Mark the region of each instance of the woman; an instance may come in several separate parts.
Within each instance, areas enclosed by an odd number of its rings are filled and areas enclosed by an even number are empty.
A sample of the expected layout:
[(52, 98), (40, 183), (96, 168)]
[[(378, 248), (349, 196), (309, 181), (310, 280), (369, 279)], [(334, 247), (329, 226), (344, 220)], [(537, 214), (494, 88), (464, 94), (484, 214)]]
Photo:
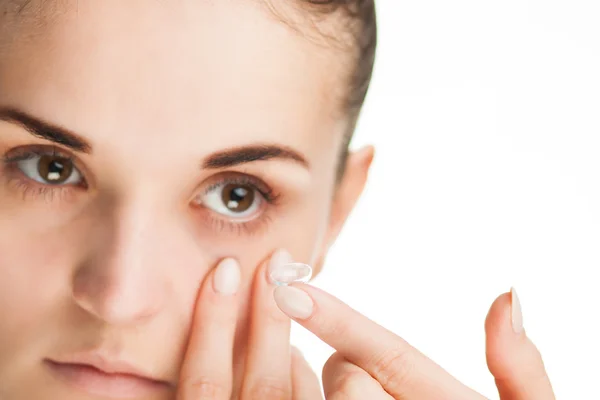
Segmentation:
[[(301, 283), (276, 288), (274, 278), (292, 275), (302, 280), (311, 271), (290, 261), (310, 263), (319, 273), (327, 252), (364, 187), (373, 154), (372, 147), (348, 154), (348, 143), (370, 80), (375, 46), (374, 2), (294, 1), (87, 2), (0, 0), (0, 258), (0, 400), (158, 399), (321, 399), (318, 380), (289, 342), (290, 316), (337, 350), (322, 371), (326, 399), (482, 399), (481, 395), (462, 385), (400, 338), (363, 317), (326, 293)], [(515, 293), (500, 295), (487, 316), (488, 363), (503, 400), (552, 400), (553, 394), (539, 354), (524, 332)]]

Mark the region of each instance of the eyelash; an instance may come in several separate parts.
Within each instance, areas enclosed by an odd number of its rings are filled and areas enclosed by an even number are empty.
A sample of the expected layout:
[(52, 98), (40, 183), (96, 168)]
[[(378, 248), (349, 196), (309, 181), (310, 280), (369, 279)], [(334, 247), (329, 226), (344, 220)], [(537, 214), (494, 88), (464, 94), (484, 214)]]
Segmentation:
[[(36, 147), (17, 148), (2, 157), (5, 168), (13, 177), (9, 177), (9, 184), (21, 192), (23, 200), (33, 200), (41, 198), (48, 203), (59, 201), (70, 201), (79, 189), (87, 190), (88, 184), (75, 158), (58, 148), (51, 146)], [(24, 175), (16, 165), (20, 162), (42, 156), (49, 156), (58, 157), (73, 164), (82, 174), (82, 183), (77, 185), (44, 185), (33, 180)], [(269, 207), (276, 206), (280, 198), (280, 194), (275, 192), (272, 188), (259, 179), (242, 173), (234, 172), (224, 172), (222, 177), (210, 178), (214, 181), (203, 191), (204, 195), (222, 185), (241, 185), (248, 186), (256, 190), (263, 198)], [(232, 233), (252, 235), (262, 231), (268, 225), (271, 219), (267, 212), (263, 211), (261, 215), (253, 220), (242, 222), (236, 222), (219, 215), (209, 209), (204, 209), (209, 227), (219, 232), (227, 230)]]
[(220, 186), (224, 185), (232, 185), (249, 186), (257, 190), (263, 197), (268, 203), (273, 204), (278, 201), (279, 195), (276, 193), (268, 186), (257, 179), (244, 174), (236, 174), (231, 176), (227, 179), (221, 179), (214, 183), (210, 185), (204, 190), (204, 195)]
[(266, 214), (259, 217), (253, 220), (241, 223), (238, 223), (226, 220), (215, 215), (215, 213), (208, 211), (209, 214), (208, 219), (208, 223), (211, 228), (218, 232), (228, 231), (230, 233), (238, 235), (247, 235), (251, 236), (262, 232), (268, 227), (271, 220), (270, 216)]
[(55, 147), (35, 147), (19, 148), (15, 149), (7, 154), (2, 158), (6, 168), (11, 174), (21, 176), (14, 176), (9, 180), (9, 184), (20, 191), (24, 200), (43, 198), (45, 202), (50, 203), (57, 201), (69, 201), (73, 199), (74, 189), (87, 189), (87, 183), (84, 178), (81, 184), (77, 185), (59, 185), (53, 186), (40, 184), (25, 176), (17, 167), (17, 163), (41, 156), (48, 156), (57, 157), (72, 163), (75, 167), (77, 164), (73, 157), (59, 149)]
[[(236, 222), (219, 216), (216, 212), (206, 209), (208, 216), (208, 223), (215, 231), (220, 232), (227, 230), (231, 233), (239, 235), (254, 235), (260, 233), (271, 224), (271, 218), (268, 212), (263, 212), (261, 216), (253, 220), (242, 222)], [(264, 199), (271, 208), (279, 204), (280, 194), (258, 179), (245, 174), (237, 173), (229, 173), (229, 177), (219, 179), (214, 183), (208, 186), (202, 193), (206, 194), (220, 186), (229, 184), (234, 185), (249, 186), (256, 190)], [(203, 208), (201, 204), (199, 207)]]

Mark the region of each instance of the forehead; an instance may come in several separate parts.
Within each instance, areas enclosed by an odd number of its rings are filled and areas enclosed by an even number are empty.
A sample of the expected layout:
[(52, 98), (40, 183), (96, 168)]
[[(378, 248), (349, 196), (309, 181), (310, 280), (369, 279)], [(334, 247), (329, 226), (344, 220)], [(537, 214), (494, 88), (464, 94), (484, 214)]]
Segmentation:
[(343, 64), (336, 59), (335, 54), (311, 42), (273, 16), (258, 1), (180, 1), (116, 0), (80, 1), (69, 4), (59, 0), (43, 14), (34, 6), (24, 13), (24, 19), (13, 32), (13, 38), (3, 45), (0, 60), (0, 102), (30, 110), (43, 118), (63, 124), (78, 132), (119, 132), (122, 140), (124, 132), (144, 132), (144, 140), (162, 142), (167, 134), (185, 141), (202, 134), (205, 140), (219, 137), (219, 145), (238, 144), (240, 133), (252, 134), (252, 140), (271, 140), (273, 135), (293, 134), (294, 129), (326, 141), (323, 130), (337, 125), (338, 105), (334, 98)]

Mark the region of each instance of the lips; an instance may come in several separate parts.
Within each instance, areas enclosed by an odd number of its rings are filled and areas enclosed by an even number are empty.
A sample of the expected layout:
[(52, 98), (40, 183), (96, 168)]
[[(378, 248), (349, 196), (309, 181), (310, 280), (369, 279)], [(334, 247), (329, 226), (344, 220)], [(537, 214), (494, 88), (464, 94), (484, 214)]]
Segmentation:
[(173, 386), (168, 382), (160, 379), (126, 361), (106, 358), (97, 353), (81, 353), (55, 359), (47, 359), (43, 361), (56, 378), (74, 388), (97, 396), (119, 399), (130, 399), (170, 392)]

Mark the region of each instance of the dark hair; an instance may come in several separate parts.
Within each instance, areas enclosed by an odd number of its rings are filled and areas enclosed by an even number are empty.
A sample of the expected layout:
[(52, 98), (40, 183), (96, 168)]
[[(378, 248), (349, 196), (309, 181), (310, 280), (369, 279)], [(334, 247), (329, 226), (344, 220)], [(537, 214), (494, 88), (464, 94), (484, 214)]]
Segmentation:
[(377, 43), (377, 24), (374, 0), (304, 0), (313, 5), (320, 7), (320, 11), (326, 13), (342, 12), (346, 18), (346, 28), (353, 41), (351, 45), (355, 50), (355, 64), (351, 73), (350, 89), (345, 106), (352, 120), (356, 120), (364, 102), (370, 83), (374, 66)]
[(377, 45), (377, 25), (375, 0), (301, 0), (312, 11), (314, 16), (330, 16), (335, 14), (341, 16), (342, 26), (335, 25), (339, 30), (335, 32), (320, 32), (336, 43), (345, 46), (352, 53), (351, 64), (347, 84), (342, 103), (343, 111), (348, 119), (348, 126), (341, 151), (338, 178), (343, 174), (349, 146), (369, 88), (373, 72)]

